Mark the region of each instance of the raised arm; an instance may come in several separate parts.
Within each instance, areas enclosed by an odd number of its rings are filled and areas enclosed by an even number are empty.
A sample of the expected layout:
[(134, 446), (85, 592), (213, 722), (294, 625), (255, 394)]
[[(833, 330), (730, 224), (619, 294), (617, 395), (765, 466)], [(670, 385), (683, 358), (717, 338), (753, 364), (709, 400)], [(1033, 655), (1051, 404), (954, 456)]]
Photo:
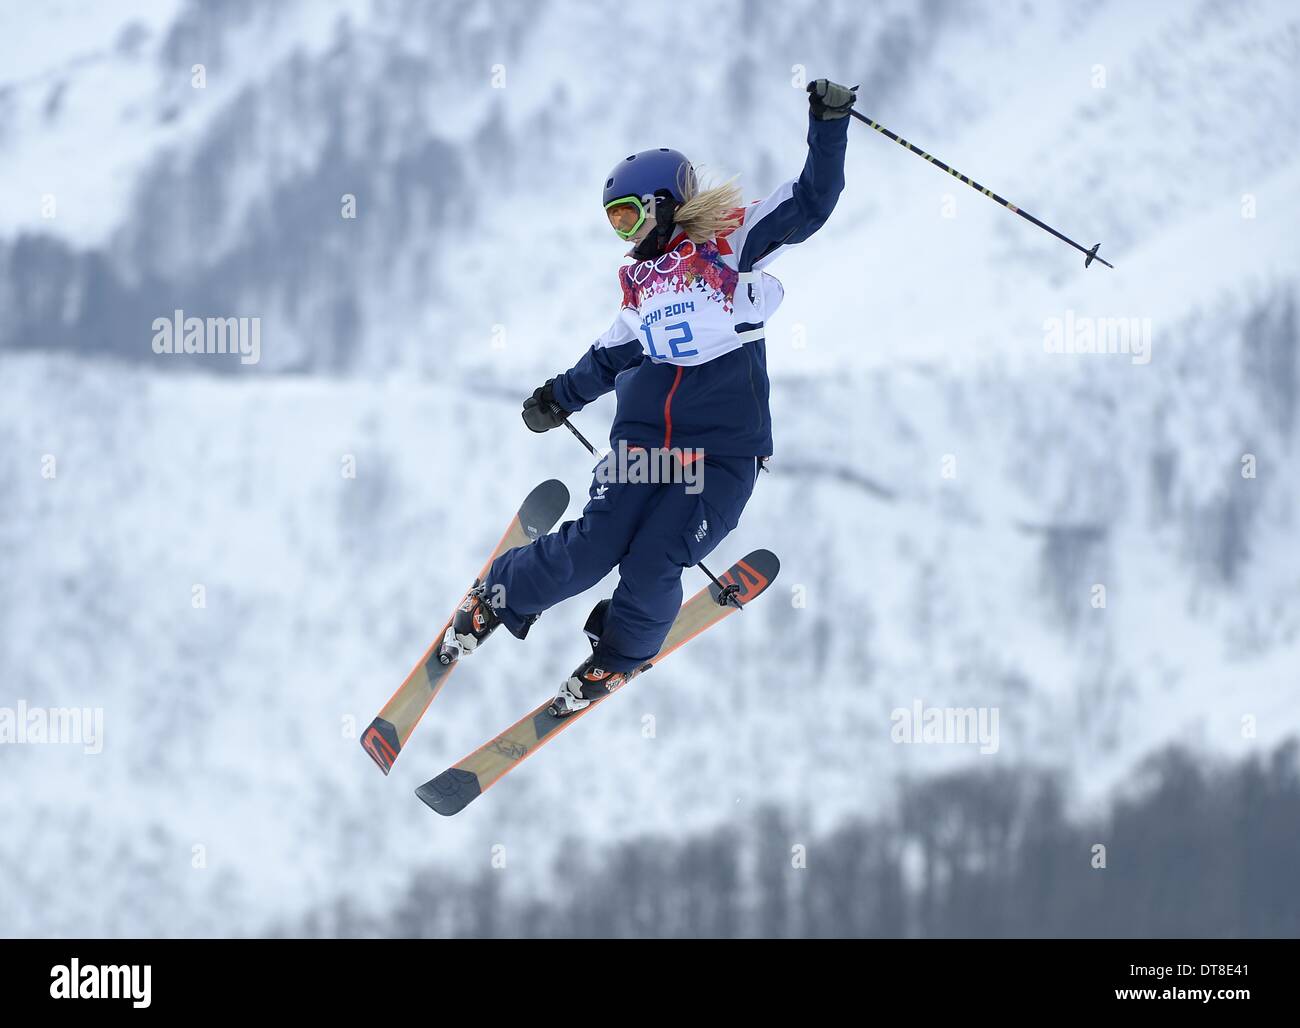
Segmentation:
[(820, 79), (809, 85), (810, 105), (807, 157), (800, 176), (785, 183), (768, 197), (745, 208), (743, 222), (729, 237), (728, 242), (737, 255), (738, 269), (741, 273), (759, 270), (784, 248), (806, 240), (822, 226), (831, 214), (844, 187), (844, 160), (847, 146), (848, 110), (856, 96), (851, 89)]

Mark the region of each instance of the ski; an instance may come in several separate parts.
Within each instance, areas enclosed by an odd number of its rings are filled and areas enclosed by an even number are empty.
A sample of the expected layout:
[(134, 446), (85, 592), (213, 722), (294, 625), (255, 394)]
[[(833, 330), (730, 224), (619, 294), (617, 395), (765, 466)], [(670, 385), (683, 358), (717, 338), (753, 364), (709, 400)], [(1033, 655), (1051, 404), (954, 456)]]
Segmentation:
[[(444, 666), (439, 659), (437, 651), (454, 616), (454, 612), (438, 633), (433, 643), (361, 737), (361, 745), (386, 775), (430, 704), (454, 669), (456, 663)], [(569, 492), (562, 482), (552, 479), (540, 484), (529, 493), (477, 577), (474, 584), (483, 578), (494, 560), (507, 550), (524, 545), (549, 532), (567, 508), (569, 501)]]
[[(607, 696), (592, 701), (589, 706), (567, 717), (557, 719), (548, 712), (551, 701), (546, 701), (504, 732), (417, 789), (416, 794), (427, 805), (441, 815), (450, 816), (461, 810), (548, 741), (604, 701)], [(640, 675), (691, 639), (736, 611), (737, 606), (718, 602), (723, 590), (711, 583), (683, 604), (659, 652), (637, 671)], [(756, 550), (737, 562), (718, 579), (722, 587), (734, 595), (742, 608), (768, 588), (779, 572), (779, 560), (768, 550)]]

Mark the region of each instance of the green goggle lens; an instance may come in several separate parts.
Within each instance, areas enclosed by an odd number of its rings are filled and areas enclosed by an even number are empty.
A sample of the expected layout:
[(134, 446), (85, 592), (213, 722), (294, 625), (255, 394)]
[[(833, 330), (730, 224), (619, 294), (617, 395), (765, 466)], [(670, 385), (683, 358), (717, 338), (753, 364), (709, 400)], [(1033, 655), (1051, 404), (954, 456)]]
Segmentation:
[(614, 200), (604, 206), (610, 224), (621, 237), (626, 240), (631, 238), (642, 226), (646, 218), (646, 209), (639, 197), (631, 196)]

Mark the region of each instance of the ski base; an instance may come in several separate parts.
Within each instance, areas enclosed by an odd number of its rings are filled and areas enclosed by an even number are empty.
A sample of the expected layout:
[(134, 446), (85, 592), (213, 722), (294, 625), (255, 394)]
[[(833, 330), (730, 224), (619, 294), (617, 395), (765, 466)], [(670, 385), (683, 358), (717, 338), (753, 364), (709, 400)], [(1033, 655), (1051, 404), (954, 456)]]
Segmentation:
[(444, 816), (450, 816), (460, 811), (481, 794), (477, 776), (470, 772), (454, 767), (443, 772), (431, 780), (418, 787), (416, 791), (417, 796), (431, 808)]
[[(556, 717), (549, 713), (550, 699), (504, 732), (453, 766), (417, 788), (416, 795), (435, 812), (448, 817), (458, 813), (556, 734), (595, 709), (614, 693), (610, 693), (592, 701), (589, 706), (565, 717)], [(719, 577), (722, 589), (712, 583), (683, 604), (659, 652), (633, 677), (638, 677), (683, 644), (737, 610), (725, 598), (729, 593), (740, 603), (739, 609), (766, 590), (779, 572), (779, 560), (769, 551), (756, 549)]]
[[(452, 622), (453, 613), (436, 637), (434, 642), (360, 738), (360, 743), (384, 774), (388, 775), (402, 749), (430, 704), (445, 683), (456, 662), (443, 663), (440, 656), (446, 633)], [(508, 550), (525, 545), (549, 532), (565, 511), (569, 502), (568, 488), (558, 480), (552, 479), (540, 484), (529, 493), (475, 580), (475, 584), (483, 578), (497, 557)], [(456, 606), (465, 601), (463, 595)]]

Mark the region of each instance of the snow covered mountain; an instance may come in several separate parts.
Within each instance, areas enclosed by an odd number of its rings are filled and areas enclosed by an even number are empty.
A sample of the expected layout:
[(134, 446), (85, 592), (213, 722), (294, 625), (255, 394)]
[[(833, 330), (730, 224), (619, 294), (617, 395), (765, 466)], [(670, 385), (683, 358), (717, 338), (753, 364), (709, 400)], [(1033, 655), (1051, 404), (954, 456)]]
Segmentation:
[[(895, 780), (985, 766), (1058, 768), (1081, 809), (1121, 793), (1142, 757), (1175, 741), (1235, 758), (1268, 750), (1300, 728), (1293, 686), (1300, 646), (1300, 548), (1295, 547), (1299, 152), (1300, 12), (1284, 1), (1143, 4), (717, 3), (701, 27), (673, 6), (616, 4), (612, 2), (57, 3), (0, 9), (0, 705), (102, 708), (104, 748), (0, 744), (0, 934), (256, 934), (344, 898), (385, 907), (423, 868), (479, 868), (505, 853), (505, 888), (521, 894), (548, 881), (569, 847), (708, 832), (769, 803), (782, 807), (794, 832), (821, 833), (893, 802)], [(601, 175), (629, 150), (673, 144), (757, 197), (797, 171), (803, 157), (802, 72), (861, 84), (859, 109), (1114, 261), (1084, 272), (1076, 253), (862, 126), (852, 127), (845, 197), (823, 232), (774, 267), (788, 298), (769, 328), (777, 460), (716, 563), (768, 545), (784, 562), (772, 595), (631, 687), (457, 819), (434, 818), (409, 791), (538, 702), (576, 661), (589, 595), (549, 612), (525, 645), (493, 644), (497, 688), (473, 665), (453, 677), (387, 781), (361, 752), (355, 737), (416, 660), (529, 486), (556, 475), (581, 497), (591, 463), (567, 436), (524, 433), (517, 403), (540, 380), (570, 363), (613, 316), (619, 248), (595, 203)], [(262, 319), (261, 362), (154, 354), (152, 322), (174, 312)], [(999, 710), (998, 748), (894, 743), (892, 712), (922, 704)], [(1099, 319), (1131, 319), (1140, 353), (1051, 352), (1057, 329), (1077, 343)], [(465, 469), (466, 426), (487, 439), (490, 469)], [(610, 422), (608, 398), (577, 416), (589, 436)]]

